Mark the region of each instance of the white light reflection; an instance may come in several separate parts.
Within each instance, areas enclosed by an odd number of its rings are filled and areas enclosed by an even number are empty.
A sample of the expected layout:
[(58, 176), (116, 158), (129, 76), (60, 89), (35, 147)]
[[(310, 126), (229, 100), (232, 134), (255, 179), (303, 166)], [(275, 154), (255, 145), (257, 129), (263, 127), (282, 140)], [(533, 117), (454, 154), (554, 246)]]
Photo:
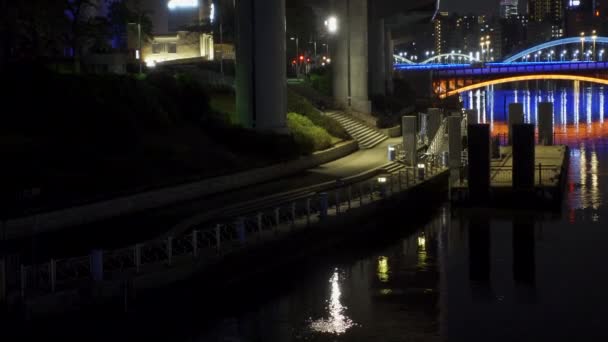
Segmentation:
[(339, 335), (344, 334), (349, 329), (356, 325), (345, 313), (347, 307), (343, 306), (340, 300), (341, 296), (340, 282), (338, 270), (336, 269), (329, 281), (331, 285), (331, 294), (327, 309), (329, 313), (329, 319), (321, 319), (311, 322), (311, 329), (316, 332)]
[(592, 124), (592, 92), (591, 88), (586, 88), (585, 92), (586, 98), (586, 121), (589, 126)]
[(587, 164), (585, 144), (581, 143), (580, 148), (580, 162), (579, 166), (580, 170), (580, 182), (581, 186), (580, 190), (582, 199), (582, 208), (587, 208), (588, 206), (587, 185)]
[(563, 129), (565, 132), (567, 125), (567, 104), (568, 102), (567, 97), (567, 93), (566, 89), (562, 89), (561, 96), (561, 112), (560, 112), (562, 127), (563, 125)]
[(538, 121), (538, 105), (541, 101), (542, 103), (542, 91), (540, 90), (538, 90), (538, 94), (534, 96), (534, 123), (537, 123)]
[(470, 110), (474, 109), (473, 95), (473, 91), (469, 91), (468, 93), (469, 101), (469, 108)]
[(598, 163), (599, 165), (597, 153), (594, 149), (591, 155), (591, 184), (590, 195), (591, 205), (594, 210), (598, 210), (601, 204), (601, 196), (599, 187), (598, 170)]
[(485, 92), (481, 92), (482, 100), (481, 113), (482, 117), (482, 121), (484, 124), (487, 123), (486, 106), (486, 94), (488, 94), (488, 92), (484, 91)]
[(480, 113), (481, 103), (481, 92), (478, 88), (476, 91), (475, 97), (476, 95), (476, 100), (477, 118), (477, 123), (481, 123)]
[(574, 104), (574, 122), (577, 130), (578, 132), (580, 117), (580, 81), (574, 81), (573, 92)]
[(494, 107), (495, 103), (494, 92), (494, 85), (492, 85), (491, 84), (489, 93), (490, 111), (490, 123), (491, 125), (490, 130), (493, 131), (494, 129)]
[(531, 121), (531, 114), (530, 109), (531, 101), (530, 92), (529, 90), (525, 90), (523, 95), (524, 99), (525, 115), (525, 123), (530, 123)]

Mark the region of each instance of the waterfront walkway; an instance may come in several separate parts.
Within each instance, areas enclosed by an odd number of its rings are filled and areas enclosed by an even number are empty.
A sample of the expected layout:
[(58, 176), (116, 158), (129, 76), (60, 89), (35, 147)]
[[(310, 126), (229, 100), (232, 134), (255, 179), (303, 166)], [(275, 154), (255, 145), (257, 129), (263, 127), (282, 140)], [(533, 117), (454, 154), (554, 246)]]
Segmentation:
[[(194, 200), (177, 203), (167, 207), (161, 208), (101, 221), (56, 232), (42, 238), (37, 242), (45, 244), (48, 256), (65, 256), (89, 251), (92, 247), (115, 248), (144, 240), (151, 239), (163, 234), (176, 224), (185, 218), (204, 212), (209, 212), (240, 203), (252, 201), (273, 195), (354, 176), (371, 170), (380, 168), (388, 163), (387, 158), (387, 149), (389, 144), (396, 144), (401, 142), (401, 138), (393, 138), (385, 141), (373, 148), (359, 151), (340, 159), (303, 172), (271, 181), (223, 193), (207, 196)], [(65, 241), (65, 238), (74, 239), (81, 242), (70, 251), (66, 251), (61, 241)], [(15, 253), (21, 248), (19, 244), (13, 244)], [(30, 238), (26, 238), (22, 242), (27, 245)]]

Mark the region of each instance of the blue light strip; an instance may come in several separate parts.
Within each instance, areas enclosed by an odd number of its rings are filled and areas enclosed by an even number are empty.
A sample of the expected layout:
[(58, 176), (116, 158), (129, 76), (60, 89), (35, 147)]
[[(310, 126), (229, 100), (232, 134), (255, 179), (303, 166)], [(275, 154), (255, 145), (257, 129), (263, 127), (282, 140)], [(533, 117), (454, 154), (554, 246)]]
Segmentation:
[(594, 70), (599, 70), (608, 69), (608, 62), (517, 62), (515, 63), (501, 62), (495, 63), (487, 63), (483, 66), (476, 66), (469, 64), (431, 64), (421, 65), (399, 64), (395, 65), (395, 70), (400, 71), (423, 71), (434, 70), (446, 75), (471, 75), (490, 74), (536, 72), (569, 71)]

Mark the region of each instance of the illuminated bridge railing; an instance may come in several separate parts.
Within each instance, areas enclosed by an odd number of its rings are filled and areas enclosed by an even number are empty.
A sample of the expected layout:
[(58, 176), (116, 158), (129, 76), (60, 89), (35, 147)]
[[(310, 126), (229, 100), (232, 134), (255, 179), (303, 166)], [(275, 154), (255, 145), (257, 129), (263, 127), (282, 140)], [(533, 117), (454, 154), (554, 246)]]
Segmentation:
[(573, 72), (603, 70), (608, 70), (608, 62), (538, 62), (534, 63), (488, 63), (483, 66), (478, 66), (467, 64), (460, 64), (446, 65), (442, 64), (424, 65), (395, 65), (395, 71), (435, 71), (437, 76), (474, 76), (504, 74), (519, 74), (557, 72)]

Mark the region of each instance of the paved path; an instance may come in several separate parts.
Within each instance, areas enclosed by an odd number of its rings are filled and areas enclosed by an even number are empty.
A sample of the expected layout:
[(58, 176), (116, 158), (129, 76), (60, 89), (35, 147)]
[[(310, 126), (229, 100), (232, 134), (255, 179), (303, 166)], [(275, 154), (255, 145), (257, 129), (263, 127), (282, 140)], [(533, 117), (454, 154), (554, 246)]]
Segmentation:
[[(45, 254), (49, 254), (55, 257), (74, 255), (78, 253), (88, 252), (92, 248), (116, 248), (155, 237), (165, 232), (176, 223), (192, 215), (231, 204), (250, 200), (351, 176), (356, 175), (381, 166), (387, 164), (387, 149), (389, 144), (395, 144), (401, 142), (401, 138), (393, 138), (385, 141), (371, 149), (361, 150), (343, 158), (304, 172), (272, 181), (229, 192), (208, 196), (200, 199), (177, 204), (165, 208), (103, 221), (87, 225), (42, 235), (36, 238), (36, 248), (41, 251), (40, 258)], [(24, 239), (20, 244), (16, 243), (12, 244), (15, 250), (22, 250), (34, 242), (29, 239)], [(67, 239), (80, 242), (75, 246), (66, 251), (64, 242)]]

